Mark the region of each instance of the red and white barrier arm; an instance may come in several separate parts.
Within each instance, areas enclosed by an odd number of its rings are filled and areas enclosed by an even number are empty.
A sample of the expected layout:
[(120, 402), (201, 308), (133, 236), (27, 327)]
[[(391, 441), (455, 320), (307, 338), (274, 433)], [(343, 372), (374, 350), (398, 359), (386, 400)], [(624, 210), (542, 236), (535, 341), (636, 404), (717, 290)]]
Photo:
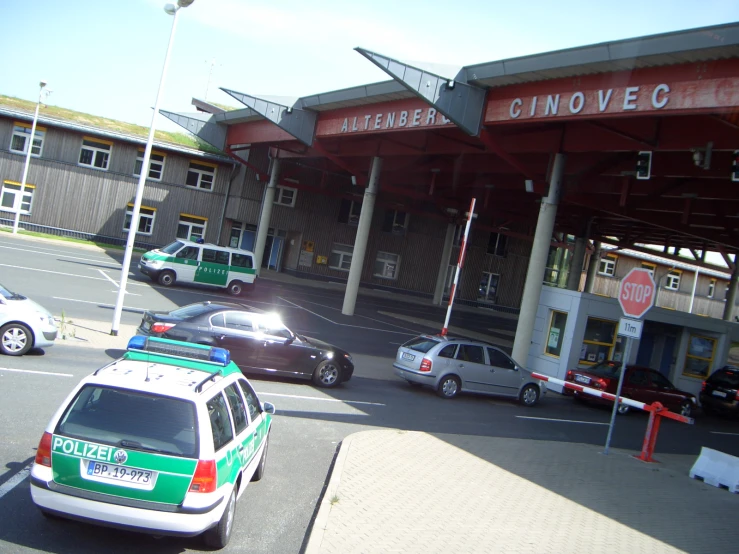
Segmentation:
[(614, 402), (618, 399), (620, 403), (639, 409), (646, 411), (651, 411), (649, 405), (645, 403), (636, 401), (625, 397), (618, 397), (615, 395), (601, 390), (583, 386), (569, 381), (565, 381), (560, 379), (537, 373), (532, 373), (532, 376), (537, 379), (555, 384), (561, 385), (566, 388), (579, 391), (590, 395), (603, 398)]

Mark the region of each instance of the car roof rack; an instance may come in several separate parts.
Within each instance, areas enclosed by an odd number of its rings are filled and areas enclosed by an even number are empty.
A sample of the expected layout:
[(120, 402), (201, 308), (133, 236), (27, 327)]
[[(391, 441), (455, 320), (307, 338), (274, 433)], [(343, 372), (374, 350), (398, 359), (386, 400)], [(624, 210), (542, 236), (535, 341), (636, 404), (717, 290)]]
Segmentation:
[(195, 385), (194, 392), (198, 393), (202, 392), (202, 388), (207, 382), (211, 380), (215, 381), (216, 377), (222, 374), (222, 373), (219, 369), (216, 373), (210, 374), (205, 378)]

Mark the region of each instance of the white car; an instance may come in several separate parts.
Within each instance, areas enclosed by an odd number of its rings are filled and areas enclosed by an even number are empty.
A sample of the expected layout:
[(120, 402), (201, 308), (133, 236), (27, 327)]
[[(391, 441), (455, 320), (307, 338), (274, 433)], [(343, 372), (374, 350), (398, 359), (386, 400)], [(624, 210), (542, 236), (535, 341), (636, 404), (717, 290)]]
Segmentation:
[(49, 347), (53, 345), (57, 335), (57, 330), (53, 317), (50, 312), (37, 303), (24, 296), (10, 291), (0, 284), (0, 352), (7, 355), (16, 356), (23, 355), (33, 348)]

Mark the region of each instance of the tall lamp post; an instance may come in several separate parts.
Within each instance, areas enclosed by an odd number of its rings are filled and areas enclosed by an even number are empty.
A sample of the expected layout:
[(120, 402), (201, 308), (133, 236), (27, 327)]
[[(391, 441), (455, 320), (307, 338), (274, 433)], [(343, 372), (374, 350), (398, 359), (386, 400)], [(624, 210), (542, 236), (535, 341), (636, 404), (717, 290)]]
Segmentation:
[(141, 170), (135, 196), (133, 211), (130, 222), (121, 273), (119, 287), (110, 334), (117, 337), (121, 316), (135, 238), (139, 223), (140, 208), (145, 184), (149, 171), (149, 165), (155, 130), (156, 117), (158, 113), (161, 97), (164, 87), (171, 49), (175, 34), (178, 13), (180, 9), (190, 6), (195, 0), (177, 0), (177, 5), (169, 4), (164, 5), (164, 11), (173, 17), (171, 32), (161, 76), (159, 87), (155, 103)]
[(24, 168), (19, 195), (16, 199), (16, 208), (14, 218), (14, 222), (12, 230), (12, 234), (17, 234), (22, 204), (33, 146), (38, 117), (43, 91), (47, 84), (47, 82), (42, 80), (39, 84), (40, 87), (38, 100), (32, 124), (30, 139), (27, 145), (27, 149)]

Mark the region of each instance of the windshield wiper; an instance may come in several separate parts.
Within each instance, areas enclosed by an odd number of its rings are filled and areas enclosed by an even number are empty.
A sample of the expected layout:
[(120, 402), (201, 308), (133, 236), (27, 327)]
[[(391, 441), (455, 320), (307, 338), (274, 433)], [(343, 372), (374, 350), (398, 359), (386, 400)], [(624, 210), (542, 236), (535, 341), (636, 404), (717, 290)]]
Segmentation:
[(122, 439), (118, 444), (122, 447), (131, 448), (153, 452), (162, 453), (171, 453), (169, 451), (148, 446), (146, 446), (141, 443), (137, 441), (126, 439)]

